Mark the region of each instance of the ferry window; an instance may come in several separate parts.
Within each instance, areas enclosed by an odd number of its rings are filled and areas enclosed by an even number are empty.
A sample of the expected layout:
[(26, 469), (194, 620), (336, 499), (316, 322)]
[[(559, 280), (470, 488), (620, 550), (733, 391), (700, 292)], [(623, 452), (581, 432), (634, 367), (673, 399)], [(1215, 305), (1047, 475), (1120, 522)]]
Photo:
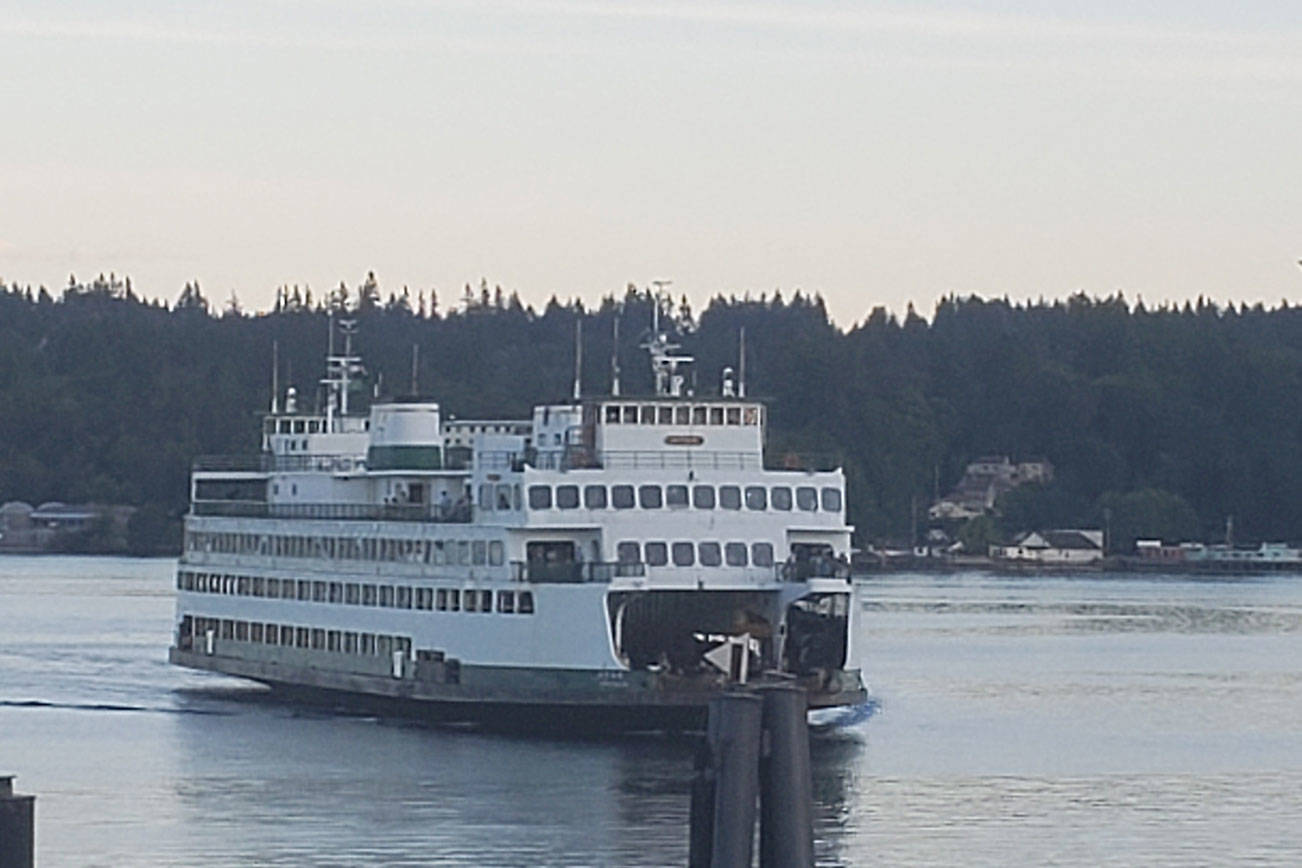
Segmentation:
[(487, 560), (487, 556), (486, 552), (487, 546), (486, 541), (482, 540), (477, 540), (472, 542), (472, 563), (475, 565), (484, 565)]
[(646, 425), (652, 425), (656, 424), (656, 407), (652, 405), (645, 405), (641, 407), (641, 424)]
[(320, 433), (320, 422), (317, 420), (309, 420), (308, 427), (308, 433), (313, 434)]
[(468, 541), (457, 541), (457, 565), (465, 565), (469, 564), (470, 554), (470, 546)]
[(800, 487), (796, 489), (796, 502), (799, 509), (803, 511), (813, 511), (817, 510), (818, 504), (817, 492), (815, 488), (811, 487)]
[(376, 654), (387, 658), (391, 654), (393, 644), (391, 636), (376, 636)]
[(261, 577), (254, 577), (252, 584), (252, 591), (254, 596), (259, 597), (265, 596), (265, 580)]
[(751, 559), (753, 564), (758, 567), (769, 567), (773, 565), (774, 561), (773, 548), (771, 543), (765, 542), (758, 542), (751, 545)]
[(660, 509), (663, 505), (663, 493), (661, 487), (657, 485), (644, 485), (639, 487), (639, 502), (641, 507), (645, 509)]
[(722, 560), (720, 544), (717, 542), (703, 542), (699, 544), (699, 561), (702, 566), (711, 567), (721, 566)]
[(748, 426), (754, 426), (758, 424), (759, 414), (757, 408), (753, 406), (745, 407), (744, 414), (744, 424)]
[(626, 424), (636, 424), (638, 419), (638, 408), (635, 406), (625, 406), (623, 409), (623, 422)]
[(493, 608), (493, 592), (485, 590), (480, 592), (480, 611), (486, 613), (491, 613)]
[(493, 510), (493, 486), (490, 484), (481, 484), (479, 487), (479, 505), (483, 510)]
[(633, 507), (635, 503), (633, 486), (629, 485), (617, 485), (612, 487), (611, 492), (611, 497), (612, 505), (617, 509), (628, 509)]
[(235, 623), (235, 637), (237, 640), (246, 641), (249, 639), (249, 623), (242, 621), (240, 621)]
[(694, 543), (683, 541), (673, 543), (672, 550), (673, 563), (677, 566), (693, 566), (695, 555), (694, 549), (695, 549)]
[(304, 580), (300, 580), (297, 584), (297, 599), (301, 601), (308, 601), (311, 597), (311, 582)]
[(762, 486), (748, 486), (745, 491), (746, 508), (750, 510), (761, 511), (767, 509), (767, 489)]
[(504, 562), (504, 545), (502, 541), (498, 540), (489, 541), (488, 548), (488, 554), (489, 564), (495, 566), (501, 566)]
[(723, 425), (723, 407), (709, 407), (709, 425)]
[(530, 509), (549, 509), (552, 505), (552, 492), (550, 486), (538, 485), (529, 486), (528, 492), (529, 504)]
[(310, 630), (304, 627), (300, 627), (295, 630), (296, 636), (296, 646), (300, 648), (308, 648), (310, 645)]
[(456, 612), (460, 610), (460, 591), (457, 589), (448, 590), (448, 610), (452, 612)]
[(249, 594), (250, 584), (250, 578), (245, 576), (239, 576), (237, 582), (237, 591), (238, 595), (246, 596)]
[(645, 546), (646, 562), (649, 566), (665, 566), (668, 562), (668, 548), (667, 543), (659, 541), (647, 542)]
[(497, 594), (497, 609), (499, 613), (510, 614), (515, 612), (515, 596), (513, 592), (507, 591), (499, 591)]
[(396, 608), (412, 609), (411, 588), (407, 586), (399, 586), (396, 591)]
[(726, 410), (726, 423), (729, 425), (741, 425), (741, 407), (728, 407)]
[(842, 497), (840, 489), (833, 487), (824, 487), (821, 492), (821, 504), (824, 511), (840, 513), (842, 507)]
[(316, 602), (325, 602), (327, 598), (327, 583), (322, 581), (313, 582), (313, 600)]
[(620, 420), (620, 408), (616, 405), (607, 405), (605, 408), (605, 422), (609, 424), (617, 424)]
[(519, 614), (533, 614), (534, 610), (534, 603), (532, 591), (523, 591), (519, 593), (518, 610)]
[(641, 560), (639, 543), (632, 541), (624, 541), (618, 543), (616, 549), (616, 555), (619, 563), (630, 564), (637, 563)]
[(306, 433), (306, 426), (304, 420), (294, 420), (293, 433), (299, 434)]
[(278, 644), (279, 640), (279, 630), (278, 625), (271, 623), (265, 624), (264, 637), (265, 644)]
[(435, 608), (439, 611), (446, 611), (448, 607), (448, 593), (446, 589), (438, 589), (436, 593), (435, 604)]
[(436, 540), (431, 547), (430, 556), (430, 563), (434, 565), (444, 565), (446, 562), (446, 551), (444, 541)]
[(326, 643), (326, 649), (333, 652), (337, 652), (341, 650), (341, 632), (337, 630), (331, 630), (327, 632)]
[(366, 606), (375, 606), (377, 599), (376, 586), (368, 584), (362, 586), (362, 604)]
[(698, 509), (714, 509), (716, 504), (715, 490), (712, 486), (704, 485), (698, 485), (693, 487), (693, 506)]
[(667, 506), (671, 508), (686, 508), (688, 505), (688, 490), (686, 485), (668, 485), (665, 490), (665, 501)]
[(721, 509), (738, 510), (741, 506), (741, 494), (739, 486), (721, 486), (719, 490), (719, 498)]
[(371, 655), (375, 654), (376, 650), (376, 638), (374, 634), (365, 633), (360, 636), (360, 645), (362, 654)]
[(590, 509), (604, 509), (607, 505), (607, 492), (605, 486), (599, 485), (589, 485), (584, 487), (584, 507)]
[(691, 407), (684, 405), (674, 407), (675, 424), (680, 425), (689, 425), (690, 421)]
[(392, 607), (394, 599), (393, 590), (393, 586), (383, 585), (379, 587), (379, 605), (382, 607)]
[(345, 587), (345, 603), (352, 605), (357, 605), (360, 601), (360, 586), (356, 583), (348, 583)]
[(658, 408), (658, 424), (663, 425), (669, 425), (673, 424), (673, 414), (674, 408), (671, 406), (662, 406)]
[(292, 424), (290, 420), (284, 419), (279, 422), (279, 433), (291, 433)]
[(777, 486), (771, 489), (771, 500), (772, 506), (775, 510), (790, 511), (792, 507), (792, 491), (789, 487), (783, 486)]
[(343, 643), (343, 649), (345, 653), (352, 654), (357, 654), (358, 637), (356, 632), (344, 632)]
[(285, 646), (290, 646), (294, 645), (294, 635), (295, 631), (293, 627), (289, 625), (281, 625), (280, 630), (280, 645)]
[(574, 509), (579, 507), (579, 489), (577, 485), (562, 485), (557, 487), (556, 492), (556, 504), (559, 509)]
[(747, 565), (747, 548), (745, 543), (741, 542), (727, 542), (724, 547), (725, 561), (728, 566), (735, 567), (743, 567)]
[(512, 509), (512, 497), (510, 484), (498, 484), (496, 487), (497, 501), (496, 509), (503, 511), (508, 511)]
[(691, 424), (695, 426), (702, 426), (706, 424), (707, 418), (707, 408), (703, 406), (692, 406)]
[(336, 582), (331, 582), (329, 585), (329, 602), (334, 603), (341, 603), (343, 599), (343, 590), (342, 583)]
[(325, 647), (325, 630), (321, 628), (312, 628), (311, 647), (316, 650), (323, 650)]

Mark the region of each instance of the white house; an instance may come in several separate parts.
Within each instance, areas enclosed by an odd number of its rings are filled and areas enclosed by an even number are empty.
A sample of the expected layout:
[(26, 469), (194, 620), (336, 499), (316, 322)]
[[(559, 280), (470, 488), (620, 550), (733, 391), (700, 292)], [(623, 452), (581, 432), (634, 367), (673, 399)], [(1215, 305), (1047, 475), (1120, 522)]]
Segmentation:
[(1025, 563), (1078, 565), (1096, 563), (1104, 557), (1103, 542), (1103, 532), (1099, 530), (1061, 529), (1048, 531), (1024, 533), (1008, 546), (991, 546), (990, 555), (996, 560)]

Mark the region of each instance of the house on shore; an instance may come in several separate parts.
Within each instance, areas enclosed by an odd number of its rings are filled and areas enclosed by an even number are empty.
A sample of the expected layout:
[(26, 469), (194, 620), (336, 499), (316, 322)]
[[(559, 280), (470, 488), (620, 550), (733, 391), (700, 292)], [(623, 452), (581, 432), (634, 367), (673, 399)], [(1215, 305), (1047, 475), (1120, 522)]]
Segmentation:
[(1104, 556), (1104, 535), (1102, 530), (1082, 529), (1061, 529), (1022, 534), (1010, 544), (1003, 546), (995, 545), (990, 547), (990, 555), (993, 560), (1009, 563), (1047, 565), (1086, 565), (1101, 562)]
[(966, 520), (992, 511), (999, 496), (1021, 485), (1029, 483), (1047, 483), (1053, 479), (1053, 467), (1047, 460), (1028, 461), (1014, 464), (1008, 456), (984, 456), (970, 463), (955, 489), (931, 506), (928, 513), (931, 520)]
[(135, 507), (116, 505), (84, 504), (72, 505), (50, 501), (35, 507), (20, 501), (11, 501), (0, 505), (0, 553), (35, 553), (58, 552), (110, 553), (124, 551), (127, 546), (127, 527)]

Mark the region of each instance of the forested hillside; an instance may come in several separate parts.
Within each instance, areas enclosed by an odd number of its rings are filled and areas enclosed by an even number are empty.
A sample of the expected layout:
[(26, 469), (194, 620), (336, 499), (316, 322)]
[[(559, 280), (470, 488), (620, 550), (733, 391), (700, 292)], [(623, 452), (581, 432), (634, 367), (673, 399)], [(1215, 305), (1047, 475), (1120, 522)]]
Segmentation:
[[(951, 298), (938, 305), (930, 322), (911, 313), (901, 321), (878, 308), (848, 332), (830, 323), (820, 298), (798, 295), (754, 299), (717, 298), (696, 315), (682, 303), (669, 312), (687, 350), (697, 355), (697, 390), (713, 394), (723, 365), (736, 365), (739, 328), (746, 328), (749, 394), (769, 399), (771, 451), (832, 452), (843, 457), (859, 542), (908, 536), (912, 504), (920, 509), (959, 478), (967, 461), (983, 453), (1049, 459), (1057, 471), (1052, 485), (1009, 495), (996, 534), (1046, 525), (1099, 524), (1106, 506), (1124, 539), (1143, 533), (1216, 539), (1231, 514), (1240, 539), (1302, 539), (1302, 309), (1219, 308), (1208, 303), (1150, 310), (1119, 298), (1016, 305), (1003, 301)], [(188, 462), (199, 454), (255, 451), (258, 413), (268, 404), (273, 339), (279, 343), (281, 378), (311, 400), (325, 350), (328, 306), (359, 319), (358, 347), (385, 394), (409, 391), (413, 343), (419, 347), (418, 388), (459, 417), (524, 417), (535, 402), (565, 400), (572, 384), (574, 320), (583, 318), (585, 388), (608, 390), (613, 319), (621, 313), (620, 355), (625, 393), (650, 389), (649, 370), (637, 345), (650, 321), (650, 297), (633, 289), (592, 309), (555, 301), (539, 312), (484, 284), (448, 311), (432, 293), (383, 293), (371, 277), (354, 289), (342, 287), (317, 300), (295, 288), (281, 293), (273, 313), (250, 314), (233, 302), (214, 312), (196, 285), (187, 286), (173, 307), (140, 301), (127, 283), (103, 278), (53, 294), (14, 285), (0, 291), (0, 499), (118, 502), (140, 505), (148, 534), (172, 533), (185, 505)]]

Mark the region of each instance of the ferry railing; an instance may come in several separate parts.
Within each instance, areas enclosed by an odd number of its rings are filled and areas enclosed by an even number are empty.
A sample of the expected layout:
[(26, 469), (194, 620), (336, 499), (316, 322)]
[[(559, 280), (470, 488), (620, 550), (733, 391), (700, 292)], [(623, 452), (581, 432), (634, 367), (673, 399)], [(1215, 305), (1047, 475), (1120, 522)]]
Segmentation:
[(325, 503), (275, 504), (257, 501), (213, 500), (196, 500), (191, 505), (191, 514), (197, 516), (300, 519), (394, 521), (440, 523), (470, 523), (473, 510), (465, 504), (442, 507), (437, 504), (381, 504)]
[(743, 470), (762, 469), (763, 464), (761, 456), (752, 452), (674, 450), (638, 451), (608, 450), (600, 454), (601, 464), (607, 468), (630, 469), (710, 469)]
[(297, 455), (273, 455), (264, 454), (236, 456), (201, 456), (193, 461), (191, 470), (198, 471), (267, 473), (272, 472), (359, 472), (365, 470), (366, 462), (364, 456), (343, 454)]
[(850, 580), (850, 564), (846, 561), (829, 558), (818, 558), (810, 560), (796, 560), (775, 565), (775, 577), (780, 582), (803, 582), (813, 578), (834, 578)]
[(605, 583), (620, 577), (640, 577), (645, 575), (645, 565), (641, 563), (605, 562), (565, 562), (559, 563), (511, 561), (511, 580), (525, 582), (552, 583)]
[(786, 453), (766, 458), (755, 452), (681, 449), (643, 450), (609, 450), (596, 452), (580, 447), (568, 447), (564, 449), (508, 451), (488, 451), (477, 453), (476, 458), (480, 469), (521, 471), (527, 468), (564, 471), (574, 469), (660, 469), (759, 470), (768, 469), (824, 472), (837, 469), (841, 464), (838, 456), (831, 454), (806, 454)]

